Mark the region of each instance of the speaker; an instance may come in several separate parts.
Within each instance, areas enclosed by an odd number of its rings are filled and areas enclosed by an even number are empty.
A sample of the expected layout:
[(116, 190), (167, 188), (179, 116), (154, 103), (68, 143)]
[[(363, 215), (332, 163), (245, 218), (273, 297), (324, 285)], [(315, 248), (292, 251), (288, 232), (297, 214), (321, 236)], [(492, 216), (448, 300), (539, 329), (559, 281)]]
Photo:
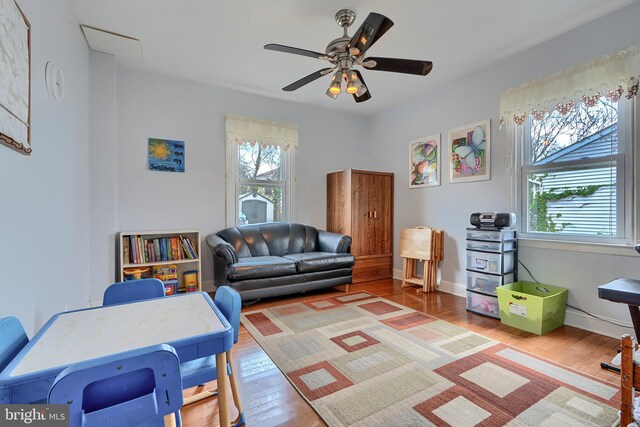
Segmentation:
[(471, 226), (472, 225), (476, 227), (480, 229), (481, 223), (480, 217), (482, 215), (478, 212), (476, 213), (472, 213), (470, 219)]
[(494, 222), (494, 226), (499, 228), (508, 227), (515, 225), (516, 220), (515, 213), (498, 213)]

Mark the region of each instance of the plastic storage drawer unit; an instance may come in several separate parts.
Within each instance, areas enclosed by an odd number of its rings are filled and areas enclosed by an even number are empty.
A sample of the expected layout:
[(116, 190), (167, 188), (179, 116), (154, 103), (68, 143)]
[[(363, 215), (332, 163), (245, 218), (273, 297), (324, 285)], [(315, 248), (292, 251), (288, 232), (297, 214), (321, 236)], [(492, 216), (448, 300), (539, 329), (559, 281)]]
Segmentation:
[(496, 297), (489, 296), (477, 293), (471, 291), (467, 291), (467, 295), (466, 306), (467, 310), (480, 314), (496, 318), (499, 318), (499, 306), (498, 301)]
[(568, 290), (560, 287), (520, 281), (502, 286), (497, 288), (501, 320), (504, 324), (539, 335), (544, 334), (564, 324), (566, 305)]
[(467, 250), (478, 250), (495, 252), (499, 252), (510, 251), (515, 249), (515, 240), (508, 241), (502, 242), (492, 242), (481, 240), (471, 240), (467, 239)]
[(491, 252), (467, 250), (467, 269), (480, 272), (499, 274), (503, 274), (513, 271), (515, 258), (514, 252), (495, 253)]
[(502, 242), (504, 241), (515, 240), (515, 230), (507, 229), (489, 229), (467, 228), (467, 233), (466, 238), (469, 240), (482, 240)]
[(497, 287), (514, 281), (514, 274), (510, 273), (503, 275), (496, 275), (467, 271), (467, 290), (478, 292), (491, 295), (497, 295), (496, 290)]

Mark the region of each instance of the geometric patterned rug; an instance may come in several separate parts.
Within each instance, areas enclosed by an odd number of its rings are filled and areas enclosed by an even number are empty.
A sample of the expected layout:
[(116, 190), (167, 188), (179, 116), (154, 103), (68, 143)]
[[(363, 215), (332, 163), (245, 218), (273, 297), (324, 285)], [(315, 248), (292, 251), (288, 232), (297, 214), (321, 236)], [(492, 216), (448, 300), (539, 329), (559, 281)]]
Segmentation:
[(616, 422), (619, 403), (618, 387), (508, 346), (463, 328), (365, 292), (333, 297), (325, 297), (244, 313), (241, 322), (292, 384), (329, 426), (451, 426), (455, 427), (488, 426), (610, 426)]

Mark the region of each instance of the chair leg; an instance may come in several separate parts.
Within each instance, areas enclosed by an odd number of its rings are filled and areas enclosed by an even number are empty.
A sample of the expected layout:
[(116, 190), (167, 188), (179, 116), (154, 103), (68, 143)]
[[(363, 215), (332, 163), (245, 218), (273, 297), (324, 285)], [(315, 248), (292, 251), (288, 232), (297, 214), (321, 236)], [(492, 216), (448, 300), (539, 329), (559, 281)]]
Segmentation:
[[(245, 425), (246, 421), (242, 408), (242, 405), (234, 373), (233, 358), (232, 350), (230, 350), (226, 353), (227, 357), (227, 361), (231, 367), (229, 378), (230, 385), (234, 403), (238, 411), (238, 416), (231, 422), (231, 426), (234, 427)], [(191, 396), (184, 398), (183, 406), (211, 397), (218, 395), (218, 388), (203, 391)]]
[(238, 411), (238, 416), (231, 423), (233, 427), (241, 426), (245, 424), (244, 414), (242, 409), (242, 405), (237, 385), (235, 378), (234, 371), (232, 349), (227, 352), (227, 358), (228, 362), (231, 367), (231, 373), (229, 376), (229, 380), (231, 387), (232, 394), (235, 405)]
[(177, 422), (176, 418), (175, 413), (171, 413), (171, 414), (165, 416), (164, 419), (164, 426), (167, 427), (177, 427)]

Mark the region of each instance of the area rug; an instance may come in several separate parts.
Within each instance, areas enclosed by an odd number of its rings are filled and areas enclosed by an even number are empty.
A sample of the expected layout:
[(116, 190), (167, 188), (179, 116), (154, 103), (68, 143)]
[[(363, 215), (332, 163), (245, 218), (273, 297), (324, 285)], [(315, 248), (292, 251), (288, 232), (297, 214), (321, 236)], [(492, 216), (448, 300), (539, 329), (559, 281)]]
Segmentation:
[(508, 346), (447, 322), (376, 296), (364, 292), (315, 299), (244, 313), (242, 323), (289, 380), (329, 426), (504, 426), (611, 426), (617, 419), (618, 389), (610, 384)]

